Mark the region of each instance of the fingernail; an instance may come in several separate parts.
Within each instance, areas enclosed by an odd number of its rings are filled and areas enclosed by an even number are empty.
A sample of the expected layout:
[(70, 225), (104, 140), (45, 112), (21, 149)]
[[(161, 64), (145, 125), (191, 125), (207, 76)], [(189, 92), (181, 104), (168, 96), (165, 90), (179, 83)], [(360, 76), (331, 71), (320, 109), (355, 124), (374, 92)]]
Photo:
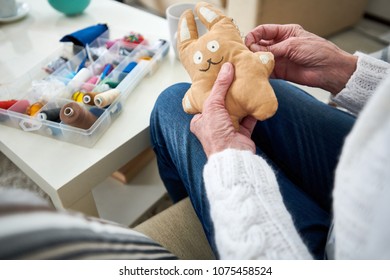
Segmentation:
[(220, 72), (221, 74), (225, 74), (229, 72), (230, 71), (230, 67), (229, 63), (224, 63), (221, 68)]

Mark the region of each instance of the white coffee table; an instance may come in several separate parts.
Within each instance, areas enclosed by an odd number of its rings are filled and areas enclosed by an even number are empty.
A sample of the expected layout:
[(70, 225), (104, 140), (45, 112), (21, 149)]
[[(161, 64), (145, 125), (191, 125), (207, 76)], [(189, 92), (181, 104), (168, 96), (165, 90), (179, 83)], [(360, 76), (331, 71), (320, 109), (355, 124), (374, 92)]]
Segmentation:
[[(170, 85), (178, 82), (189, 81), (189, 77), (179, 61), (175, 58), (172, 50), (154, 74), (144, 79), (130, 95), (127, 100), (123, 111), (92, 149), (29, 133), (10, 127), (0, 125), (0, 150), (45, 191), (50, 196), (56, 208), (69, 208), (81, 211), (87, 214), (98, 216), (95, 202), (91, 191), (98, 184), (150, 145), (149, 134), (149, 117), (156, 99), (161, 91)], [(112, 0), (94, 0), (82, 15), (69, 18), (54, 10), (47, 1), (23, 0), (29, 5), (30, 11), (26, 18), (19, 21), (0, 25), (0, 86), (11, 82), (60, 47), (59, 39), (64, 35), (82, 28), (99, 23), (108, 23), (113, 38), (121, 36), (131, 30), (146, 34), (152, 34), (165, 39), (169, 38), (166, 21), (162, 18)]]

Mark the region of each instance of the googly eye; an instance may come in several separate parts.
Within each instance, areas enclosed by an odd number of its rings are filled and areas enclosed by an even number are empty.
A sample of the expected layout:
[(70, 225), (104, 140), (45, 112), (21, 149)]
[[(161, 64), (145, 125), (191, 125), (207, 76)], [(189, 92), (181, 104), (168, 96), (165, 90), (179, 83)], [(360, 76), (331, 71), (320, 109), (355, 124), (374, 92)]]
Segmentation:
[(214, 40), (207, 43), (207, 49), (212, 52), (216, 52), (219, 48), (220, 47), (218, 41)]
[(198, 51), (194, 54), (193, 59), (194, 63), (196, 64), (200, 64), (202, 62), (203, 58), (203, 54), (199, 51)]

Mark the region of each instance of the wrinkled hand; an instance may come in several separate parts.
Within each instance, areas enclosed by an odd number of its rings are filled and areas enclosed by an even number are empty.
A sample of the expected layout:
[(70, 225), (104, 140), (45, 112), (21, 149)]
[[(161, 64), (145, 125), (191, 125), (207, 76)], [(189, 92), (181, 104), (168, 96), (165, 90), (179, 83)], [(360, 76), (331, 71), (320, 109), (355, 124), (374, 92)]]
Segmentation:
[(318, 87), (322, 88), (334, 94), (340, 92), (356, 69), (357, 57), (354, 56), (338, 48), (335, 44), (305, 30), (301, 26), (294, 24), (281, 25), (269, 24), (261, 25), (252, 30), (245, 38), (245, 43), (253, 52), (260, 51), (269, 51), (273, 53), (275, 58), (275, 68), (272, 77), (286, 80), (304, 85)]
[(226, 94), (234, 78), (234, 66), (230, 63), (225, 63), (221, 68), (210, 95), (206, 100), (203, 107), (203, 112), (194, 116), (191, 122), (190, 129), (194, 133), (201, 143), (205, 152), (208, 157), (213, 154), (224, 150), (228, 148), (251, 151), (255, 154), (256, 148), (254, 143), (250, 138), (257, 120), (250, 116), (244, 118), (241, 123), (238, 131), (236, 131), (229, 115), (225, 107), (225, 100)]

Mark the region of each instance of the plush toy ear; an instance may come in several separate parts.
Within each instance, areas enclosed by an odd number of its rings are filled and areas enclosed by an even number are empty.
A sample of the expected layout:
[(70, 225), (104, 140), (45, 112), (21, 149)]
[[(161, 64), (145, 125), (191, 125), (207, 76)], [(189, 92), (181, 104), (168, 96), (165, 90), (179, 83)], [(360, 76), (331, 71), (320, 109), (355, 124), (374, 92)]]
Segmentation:
[(205, 2), (198, 2), (195, 9), (197, 14), (197, 15), (201, 21), (206, 27), (210, 31), (213, 26), (213, 25), (220, 21), (221, 19), (226, 17), (221, 11), (215, 8), (210, 4)]
[(188, 41), (192, 41), (198, 39), (198, 33), (196, 24), (194, 16), (191, 10), (186, 10), (181, 16), (179, 21), (177, 39), (178, 49), (181, 44)]

